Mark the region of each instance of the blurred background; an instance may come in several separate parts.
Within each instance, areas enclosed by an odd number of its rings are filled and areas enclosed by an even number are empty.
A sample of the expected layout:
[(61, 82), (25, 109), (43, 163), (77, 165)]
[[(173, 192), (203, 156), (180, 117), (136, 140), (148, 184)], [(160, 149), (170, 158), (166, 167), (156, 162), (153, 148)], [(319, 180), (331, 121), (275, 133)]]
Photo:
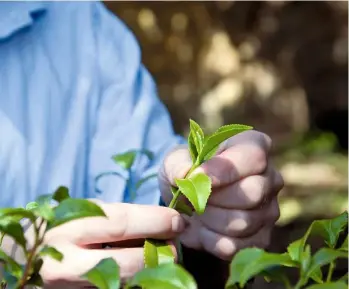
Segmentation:
[(288, 242), (299, 237), (314, 218), (330, 217), (348, 208), (348, 1), (284, 1), (150, 2), (146, 1), (112, 2), (107, 1), (106, 6), (125, 22), (135, 34), (143, 50), (143, 61), (156, 80), (160, 97), (167, 106), (173, 119), (176, 132), (187, 136), (188, 118), (193, 118), (209, 132), (221, 125), (231, 123), (241, 123), (248, 124), (270, 135), (274, 139), (273, 158), (285, 180), (285, 187), (281, 193), (281, 216), (274, 234), (272, 249), (283, 250)]

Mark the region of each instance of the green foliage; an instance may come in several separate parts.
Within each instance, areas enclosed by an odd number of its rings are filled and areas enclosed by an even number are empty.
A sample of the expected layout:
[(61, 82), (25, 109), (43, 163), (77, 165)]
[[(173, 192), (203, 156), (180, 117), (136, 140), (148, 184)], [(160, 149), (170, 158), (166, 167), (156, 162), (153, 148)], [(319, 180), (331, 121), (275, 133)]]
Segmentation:
[[(340, 236), (348, 225), (348, 212), (344, 213), (332, 219), (314, 221), (306, 232), (303, 237), (291, 243), (283, 254), (270, 253), (258, 248), (247, 248), (239, 251), (231, 261), (229, 278), (226, 283), (226, 288), (244, 288), (248, 281), (257, 276), (262, 276), (266, 281), (281, 283), (288, 289), (343, 289), (348, 287), (348, 273), (334, 281), (332, 275), (339, 258), (348, 259), (348, 237), (341, 243), (338, 242)], [(86, 200), (70, 198), (68, 189), (60, 186), (53, 194), (40, 196), (35, 202), (30, 202), (25, 208), (6, 208), (0, 209), (0, 245), (4, 236), (9, 236), (23, 249), (28, 261), (23, 265), (18, 263), (8, 255), (0, 249), (0, 261), (4, 266), (4, 273), (0, 288), (15, 289), (23, 289), (28, 285), (43, 286), (40, 270), (43, 264), (43, 258), (51, 258), (59, 262), (65, 257), (55, 248), (44, 244), (45, 234), (51, 229), (74, 220), (90, 217), (106, 217), (102, 209), (96, 204)], [(175, 258), (170, 245), (163, 241), (147, 239), (144, 245), (144, 256), (145, 268), (128, 280), (124, 280), (122, 286), (118, 264), (110, 257), (101, 261), (94, 267), (80, 277), (98, 288), (103, 289), (135, 288), (154, 289), (197, 289), (197, 285), (194, 279), (181, 265), (175, 264)], [(206, 136), (198, 124), (190, 119), (190, 131), (188, 139), (190, 153), (192, 160), (192, 166), (184, 178), (175, 180), (177, 188), (171, 187), (173, 198), (168, 206), (188, 215), (193, 213), (200, 214), (204, 213), (208, 199), (211, 193), (211, 182), (209, 177), (203, 173), (193, 173), (201, 164), (215, 155), (221, 143), (230, 137), (252, 127), (241, 125), (229, 125), (220, 128), (210, 136)], [(151, 175), (132, 184), (133, 173), (132, 168), (139, 152), (151, 160), (153, 156), (150, 152), (133, 150), (112, 157), (116, 163), (129, 173), (129, 179), (126, 179), (130, 192), (135, 192), (143, 183), (157, 175)], [(28, 220), (34, 228), (35, 236), (33, 245), (29, 250), (20, 222), (24, 219)], [(308, 242), (309, 237), (314, 235), (322, 237), (325, 246), (313, 253)], [(298, 270), (298, 282), (292, 285), (288, 277), (288, 270)], [(181, 261), (181, 249), (179, 241), (175, 240), (179, 264)], [(52, 207), (52, 201), (58, 203)]]

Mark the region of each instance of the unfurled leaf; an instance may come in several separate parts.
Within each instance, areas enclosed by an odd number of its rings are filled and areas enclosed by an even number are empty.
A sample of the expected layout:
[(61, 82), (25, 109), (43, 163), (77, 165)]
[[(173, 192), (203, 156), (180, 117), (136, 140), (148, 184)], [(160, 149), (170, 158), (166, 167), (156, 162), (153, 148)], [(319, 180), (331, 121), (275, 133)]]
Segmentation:
[(23, 273), (22, 268), (23, 267), (14, 260), (14, 259), (9, 256), (3, 251), (0, 248), (0, 263), (3, 262), (4, 262), (4, 267), (6, 272), (7, 272), (11, 275), (19, 279), (21, 278)]
[(298, 239), (290, 244), (287, 248), (287, 250), (291, 259), (294, 261), (300, 262), (301, 258), (301, 255), (304, 249), (303, 246), (303, 239)]
[(46, 256), (48, 256), (57, 261), (61, 262), (63, 259), (63, 254), (53, 247), (45, 246), (40, 250), (39, 255), (43, 257)]
[(3, 276), (4, 274), (3, 278), (5, 281), (6, 286), (3, 288), (8, 289), (17, 289), (18, 287), (18, 281), (21, 279), (13, 275), (7, 271), (5, 269)]
[(42, 217), (44, 219), (48, 221), (52, 221), (54, 218), (54, 214), (53, 209), (51, 203), (52, 199), (52, 195), (50, 194), (45, 194), (47, 195), (42, 195), (37, 198), (36, 202), (38, 205), (36, 208), (32, 209), (36, 216)]
[(228, 125), (220, 127), (217, 131), (210, 136), (206, 138), (201, 152), (200, 152), (198, 157), (199, 161), (199, 165), (200, 164), (209, 158), (207, 157), (212, 155), (211, 151), (216, 150), (221, 143), (231, 137), (239, 133), (243, 132), (247, 130), (251, 130), (252, 128), (251, 126), (236, 124), (231, 124), (233, 125)]
[(0, 219), (0, 232), (1, 232), (13, 238), (18, 245), (25, 249), (26, 247), (26, 239), (24, 235), (23, 227), (21, 226), (19, 222), (15, 221), (12, 220), (11, 217), (5, 217)]
[(263, 272), (268, 269), (277, 266), (296, 267), (297, 265), (293, 262), (288, 254), (283, 254), (269, 253), (265, 252), (261, 249), (257, 248), (247, 248), (239, 251), (235, 256), (232, 261), (230, 265), (230, 275), (226, 286), (229, 288), (237, 284), (241, 287), (245, 286), (248, 281), (253, 277), (257, 275), (263, 275)]
[(61, 186), (60, 186), (54, 193), (52, 198), (58, 202), (60, 202), (59, 203), (68, 198), (70, 198), (69, 193), (69, 189), (67, 187)]
[(94, 268), (83, 274), (82, 278), (88, 281), (95, 286), (100, 289), (120, 289), (120, 284), (119, 267), (115, 261), (111, 258), (107, 258), (100, 261)]
[(332, 282), (328, 283), (320, 284), (311, 285), (305, 288), (306, 289), (348, 289), (348, 285), (342, 282)]
[(301, 253), (301, 271), (302, 273), (307, 272), (308, 268), (309, 268), (311, 261), (311, 252), (310, 245), (308, 245), (304, 248), (306, 249)]
[(22, 219), (29, 219), (33, 222), (35, 221), (36, 217), (32, 212), (27, 210), (23, 208), (3, 208), (1, 209), (0, 210), (0, 219), (4, 218), (5, 217), (9, 217), (13, 219), (14, 220), (20, 221)]
[(137, 151), (133, 150), (134, 151), (129, 151), (122, 154), (118, 154), (113, 156), (112, 158), (116, 164), (117, 164), (127, 170), (129, 170), (132, 166), (135, 160), (137, 155)]
[(143, 288), (160, 289), (197, 289), (196, 283), (193, 277), (184, 269), (180, 266), (173, 263), (164, 264), (154, 268), (147, 268), (137, 273), (128, 283), (129, 288), (133, 286), (139, 286)]
[(176, 210), (180, 213), (187, 214), (185, 215), (192, 216), (193, 212), (192, 213), (192, 208), (188, 205), (182, 200), (179, 200), (176, 205)]
[(153, 268), (159, 265), (167, 263), (173, 263), (175, 258), (171, 248), (166, 242), (157, 240), (150, 239), (146, 239), (144, 245), (144, 259), (145, 267), (148, 268)]
[(199, 215), (203, 214), (206, 207), (207, 201), (211, 193), (211, 181), (209, 177), (203, 173), (199, 173), (192, 176), (187, 179), (176, 179), (176, 183), (181, 192), (190, 202), (193, 206), (197, 214)]
[(309, 277), (317, 270), (321, 269), (321, 267), (330, 263), (334, 261), (339, 258), (346, 258), (348, 257), (346, 252), (341, 251), (328, 248), (322, 248), (314, 254), (311, 264), (308, 270), (306, 275)]
[(42, 267), (43, 263), (43, 259), (39, 257), (37, 257), (34, 262), (33, 267), (33, 274), (38, 273), (39, 273)]
[(193, 140), (194, 144), (196, 148), (196, 152), (197, 151), (199, 155), (203, 147), (204, 139), (205, 138), (204, 133), (201, 128), (195, 121), (190, 119), (190, 130)]
[(90, 217), (106, 217), (106, 216), (102, 209), (96, 204), (92, 202), (85, 199), (78, 199), (68, 198), (63, 201), (57, 206), (53, 209), (54, 213), (54, 220), (48, 223), (48, 230), (58, 226), (70, 221), (83, 218)]
[(189, 151), (192, 161), (193, 165), (196, 162), (198, 154), (197, 148), (196, 148), (193, 136), (193, 132), (190, 132), (188, 136), (188, 145)]
[(31, 211), (37, 208), (38, 207), (38, 203), (36, 202), (31, 202), (27, 204), (25, 209)]
[(348, 236), (346, 236), (346, 237), (340, 248), (341, 251), (345, 251), (348, 252)]

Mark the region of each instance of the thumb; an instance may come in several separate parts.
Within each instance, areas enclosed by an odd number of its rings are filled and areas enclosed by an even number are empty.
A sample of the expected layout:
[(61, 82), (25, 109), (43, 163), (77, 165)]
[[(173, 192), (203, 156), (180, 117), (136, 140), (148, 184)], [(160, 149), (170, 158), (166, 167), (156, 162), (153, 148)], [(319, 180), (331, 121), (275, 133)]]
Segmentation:
[(169, 203), (172, 198), (171, 186), (176, 186), (175, 179), (184, 178), (187, 173), (190, 169), (192, 165), (192, 161), (188, 150), (187, 145), (181, 145), (167, 155), (159, 172), (158, 178), (159, 180), (159, 186), (161, 191), (162, 197), (165, 203)]

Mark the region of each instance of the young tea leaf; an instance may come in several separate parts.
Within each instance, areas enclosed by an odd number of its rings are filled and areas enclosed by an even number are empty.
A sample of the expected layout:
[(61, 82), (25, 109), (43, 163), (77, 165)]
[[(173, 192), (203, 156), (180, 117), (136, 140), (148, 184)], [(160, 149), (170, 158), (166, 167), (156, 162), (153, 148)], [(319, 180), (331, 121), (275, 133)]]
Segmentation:
[(52, 195), (50, 194), (46, 194), (48, 195), (42, 195), (37, 198), (36, 202), (38, 205), (37, 207), (32, 210), (35, 214), (37, 216), (41, 217), (46, 220), (48, 221), (52, 221), (54, 218), (54, 214), (52, 206), (51, 207)]
[(190, 132), (192, 136), (195, 147), (199, 155), (203, 147), (204, 137), (205, 139), (204, 133), (199, 125), (194, 120), (190, 119)]
[(18, 245), (25, 249), (26, 247), (26, 239), (24, 235), (23, 229), (19, 222), (15, 221), (13, 221), (10, 217), (0, 218), (0, 232), (1, 232), (13, 238)]
[(197, 285), (193, 277), (184, 269), (180, 266), (173, 263), (164, 264), (154, 268), (147, 268), (137, 273), (128, 283), (129, 288), (133, 286), (139, 286), (143, 288), (160, 289), (197, 289)]
[(192, 213), (192, 208), (186, 204), (183, 200), (179, 200), (176, 205), (176, 210), (180, 213), (187, 214), (185, 215), (192, 216), (193, 212)]
[(276, 266), (296, 267), (296, 265), (291, 259), (288, 254), (283, 254), (269, 253), (265, 252), (261, 249), (257, 248), (246, 248), (248, 249), (243, 249), (238, 252), (233, 259), (230, 265), (230, 275), (226, 285), (229, 288), (237, 284), (241, 287), (244, 287), (249, 280), (254, 276), (263, 274), (263, 272), (269, 268)]
[(102, 209), (96, 204), (92, 202), (85, 199), (78, 199), (68, 198), (63, 201), (57, 206), (53, 209), (55, 218), (54, 220), (48, 223), (48, 230), (58, 226), (70, 221), (83, 218), (90, 217), (106, 217), (106, 216)]
[(320, 269), (321, 267), (330, 263), (334, 261), (338, 258), (348, 258), (348, 256), (346, 252), (341, 251), (328, 248), (322, 248), (314, 254), (309, 270), (307, 272), (306, 276), (310, 277), (313, 273)]
[(27, 210), (23, 208), (4, 208), (0, 209), (0, 219), (1, 219), (5, 217), (9, 217), (13, 219), (13, 220), (17, 220), (18, 222), (22, 219), (29, 219), (33, 222), (35, 221), (36, 217), (32, 212)]
[(87, 280), (98, 288), (101, 289), (119, 289), (120, 287), (119, 267), (115, 261), (111, 258), (107, 258), (102, 260), (92, 269), (85, 273), (82, 277), (83, 279)]
[(27, 285), (37, 286), (33, 288), (41, 287), (42, 288), (44, 284), (44, 282), (41, 276), (39, 275), (41, 274), (36, 273), (34, 274), (32, 274), (27, 282)]
[(203, 214), (206, 207), (207, 201), (211, 193), (211, 181), (209, 177), (203, 173), (199, 173), (192, 176), (187, 179), (176, 179), (176, 183), (182, 194), (186, 196), (186, 198), (190, 201), (194, 208), (197, 214), (199, 215)]
[(59, 202), (59, 203), (68, 198), (70, 198), (69, 193), (69, 189), (67, 187), (61, 186), (54, 192), (52, 199), (57, 200), (55, 201)]
[(43, 257), (46, 256), (48, 256), (57, 261), (61, 262), (63, 259), (63, 254), (53, 247), (45, 246), (40, 250), (39, 255)]
[(37, 208), (38, 207), (38, 203), (36, 202), (29, 202), (26, 206), (26, 208), (24, 209), (31, 211)]
[(340, 248), (341, 251), (345, 251), (348, 252), (348, 236), (346, 236), (346, 237)]
[(212, 155), (211, 151), (216, 150), (221, 143), (226, 140), (235, 135), (245, 131), (247, 130), (251, 130), (253, 128), (250, 126), (235, 124), (231, 124), (233, 125), (229, 125), (223, 126), (210, 136), (205, 139), (202, 150), (199, 154), (198, 159), (199, 164), (200, 164), (204, 161), (208, 160), (208, 157)]
[(175, 258), (171, 248), (170, 245), (169, 245), (165, 243), (167, 242), (150, 239), (146, 239), (144, 245), (144, 259), (145, 267), (148, 268), (153, 268), (159, 265), (167, 263), (174, 263)]
[(6, 272), (7, 272), (18, 279), (20, 279), (22, 276), (23, 275), (22, 266), (15, 261), (14, 259), (9, 256), (3, 251), (0, 248), (0, 263), (3, 262), (4, 262), (5, 273)]
[(135, 160), (137, 155), (137, 151), (133, 150), (131, 151), (129, 151), (122, 154), (118, 154), (113, 156), (112, 158), (116, 164), (117, 164), (127, 170), (129, 170), (132, 166)]
[(305, 288), (306, 289), (348, 289), (348, 285), (342, 282), (332, 282), (328, 283), (320, 284), (311, 285)]
[(189, 151), (192, 161), (193, 165), (196, 162), (198, 154), (198, 152), (194, 141), (193, 132), (190, 131), (189, 135), (188, 136), (188, 145)]

